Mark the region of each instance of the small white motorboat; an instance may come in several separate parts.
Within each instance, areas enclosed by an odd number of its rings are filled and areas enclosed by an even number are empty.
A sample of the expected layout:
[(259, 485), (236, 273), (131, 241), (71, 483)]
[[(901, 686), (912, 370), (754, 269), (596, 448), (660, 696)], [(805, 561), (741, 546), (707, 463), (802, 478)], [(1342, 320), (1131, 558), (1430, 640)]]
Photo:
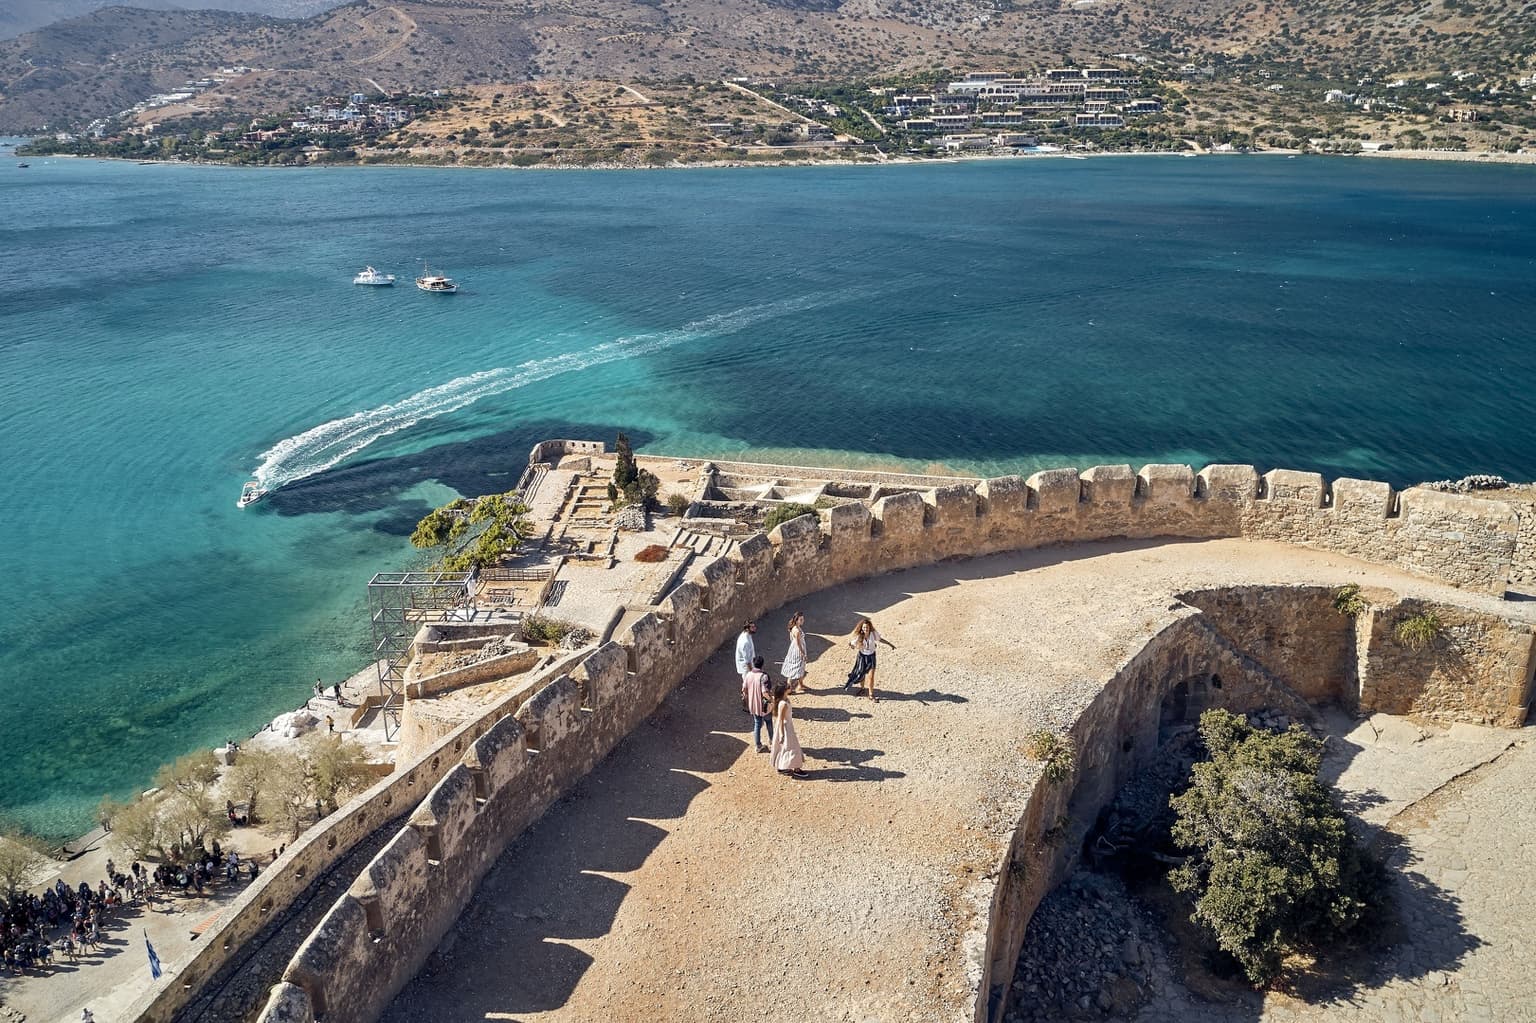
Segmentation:
[(367, 266), (364, 270), (356, 275), (353, 281), (354, 285), (379, 286), (392, 286), (396, 281), (395, 275), (380, 273), (371, 266)]
[(240, 497), (237, 503), (237, 508), (242, 509), (258, 501), (269, 493), (257, 480), (253, 479), (243, 485)]
[(445, 276), (431, 274), (429, 268), (424, 265), (422, 276), (416, 278), (415, 283), (418, 289), (425, 292), (441, 294), (453, 294), (458, 290), (458, 286), (452, 279)]

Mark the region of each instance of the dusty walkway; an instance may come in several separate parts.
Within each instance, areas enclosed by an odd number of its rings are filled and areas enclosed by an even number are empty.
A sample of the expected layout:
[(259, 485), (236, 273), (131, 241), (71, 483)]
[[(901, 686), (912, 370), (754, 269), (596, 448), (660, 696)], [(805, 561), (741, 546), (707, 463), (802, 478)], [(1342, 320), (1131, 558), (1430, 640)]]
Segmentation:
[[(1018, 740), (1032, 726), (1066, 723), (1085, 699), (1170, 616), (1171, 594), (1219, 582), (1357, 582), (1444, 595), (1444, 588), (1335, 556), (1267, 543), (1095, 544), (949, 563), (832, 589), (803, 602), (811, 635), (811, 694), (795, 709), (809, 780), (777, 777), (747, 743), (729, 651), (722, 651), (677, 690), (656, 714), (501, 857), (465, 916), (383, 1018), (393, 1021), (515, 1020), (955, 1020), (968, 1018), (961, 938), (976, 922), (964, 891), (995, 862), (1021, 809)], [(851, 657), (842, 640), (864, 613), (900, 648), (881, 652), (880, 704), (856, 700), (840, 688)], [(758, 647), (775, 662), (782, 656), (786, 607), (761, 624)]]

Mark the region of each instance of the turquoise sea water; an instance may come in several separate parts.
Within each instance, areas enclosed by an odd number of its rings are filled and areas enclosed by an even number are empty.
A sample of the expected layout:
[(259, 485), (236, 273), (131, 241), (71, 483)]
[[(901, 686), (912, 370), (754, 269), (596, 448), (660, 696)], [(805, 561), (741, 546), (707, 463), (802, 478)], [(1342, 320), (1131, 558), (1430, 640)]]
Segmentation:
[[(0, 751), (0, 819), (57, 837), (83, 828), (102, 793), (131, 793), (172, 756), (249, 732), (366, 659), (365, 580), (407, 562), (410, 525), (447, 496), (510, 487), (533, 441), (550, 436), (609, 437), (622, 428), (649, 450), (999, 473), (1063, 464), (1246, 461), (1409, 482), (1481, 471), (1536, 478), (1536, 429), (1523, 407), (1536, 381), (1536, 170), (1525, 168), (1268, 158), (1129, 158), (924, 166), (555, 173), (408, 169), (249, 170), (34, 159), (26, 171), (0, 161)], [(408, 285), (424, 259), (462, 282), (457, 297), (424, 296)], [(406, 286), (376, 291), (348, 283), (365, 262), (400, 275)], [(283, 489), (244, 513), (233, 503), (252, 472)]]

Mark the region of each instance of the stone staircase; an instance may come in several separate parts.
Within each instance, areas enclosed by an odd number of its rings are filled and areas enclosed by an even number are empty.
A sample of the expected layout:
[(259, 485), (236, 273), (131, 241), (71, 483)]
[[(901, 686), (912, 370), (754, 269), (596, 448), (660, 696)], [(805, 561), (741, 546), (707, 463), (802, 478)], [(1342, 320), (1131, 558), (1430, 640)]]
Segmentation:
[(691, 530), (680, 526), (670, 545), (675, 548), (684, 548), (702, 557), (710, 558), (727, 553), (737, 545), (737, 541), (733, 538), (726, 537), (711, 533)]

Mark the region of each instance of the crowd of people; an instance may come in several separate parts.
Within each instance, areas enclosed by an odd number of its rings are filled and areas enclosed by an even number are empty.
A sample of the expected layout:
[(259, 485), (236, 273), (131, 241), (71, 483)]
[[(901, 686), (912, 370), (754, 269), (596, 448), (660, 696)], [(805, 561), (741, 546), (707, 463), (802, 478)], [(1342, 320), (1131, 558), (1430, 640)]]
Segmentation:
[(216, 839), (212, 844), (212, 850), (199, 850), (192, 859), (185, 861), (177, 859), (159, 865), (154, 871), (153, 880), (159, 892), (192, 891), (201, 897), (205, 888), (221, 877), (228, 882), (234, 882), (244, 873), (252, 880), (260, 873), (255, 858), (242, 860), (237, 851), (231, 850), (225, 853)]
[[(804, 757), (794, 725), (791, 696), (805, 691), (809, 660), (805, 640), (803, 612), (795, 611), (788, 621), (788, 648), (782, 663), (783, 680), (775, 683), (764, 669), (765, 659), (755, 651), (756, 622), (745, 622), (736, 643), (735, 660), (741, 683), (742, 708), (752, 719), (752, 740), (757, 752), (769, 752), (771, 765), (779, 774), (799, 779), (809, 777), (803, 769)], [(875, 686), (878, 647), (882, 644), (894, 650), (896, 646), (879, 634), (868, 617), (860, 621), (848, 643), (855, 653), (855, 662), (843, 686), (874, 702), (880, 701)], [(770, 741), (766, 747), (761, 740), (764, 730)]]
[(40, 893), (22, 892), (9, 899), (0, 897), (0, 966), (13, 975), (52, 967), (59, 958), (77, 959), (84, 954), (100, 951), (105, 925), (126, 907), (140, 905), (153, 909), (158, 898), (192, 892), (200, 895), (218, 879), (232, 883), (243, 875), (254, 878), (260, 872), (254, 860), (243, 860), (232, 850), (226, 854), (215, 840), (212, 851), (201, 849), (190, 859), (163, 863), (152, 870), (136, 861), (123, 873), (110, 858), (106, 864), (106, 876), (94, 888), (85, 880), (72, 887), (60, 879)]

